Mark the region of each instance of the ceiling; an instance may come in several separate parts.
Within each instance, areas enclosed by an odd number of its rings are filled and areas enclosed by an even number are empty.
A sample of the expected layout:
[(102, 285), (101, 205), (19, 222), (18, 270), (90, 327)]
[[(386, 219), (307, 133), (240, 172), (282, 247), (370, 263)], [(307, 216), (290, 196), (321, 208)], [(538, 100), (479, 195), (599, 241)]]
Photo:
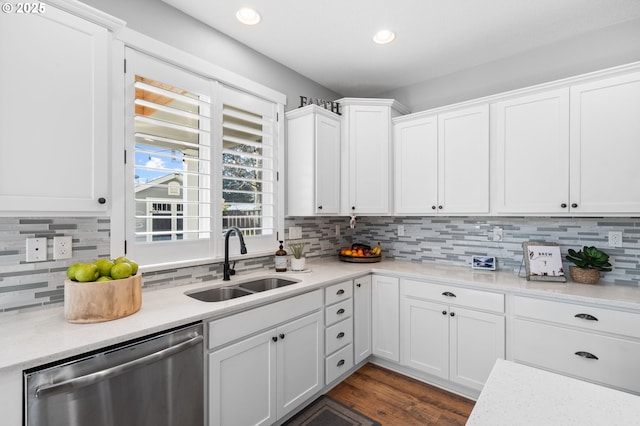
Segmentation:
[[(343, 96), (368, 97), (511, 56), (566, 39), (627, 21), (640, 18), (640, 0), (299, 0), (161, 0)], [(254, 7), (262, 15), (262, 21), (256, 26), (245, 26), (235, 19), (236, 10), (244, 6)], [(396, 39), (388, 45), (376, 45), (371, 41), (375, 31), (385, 28), (396, 32)]]

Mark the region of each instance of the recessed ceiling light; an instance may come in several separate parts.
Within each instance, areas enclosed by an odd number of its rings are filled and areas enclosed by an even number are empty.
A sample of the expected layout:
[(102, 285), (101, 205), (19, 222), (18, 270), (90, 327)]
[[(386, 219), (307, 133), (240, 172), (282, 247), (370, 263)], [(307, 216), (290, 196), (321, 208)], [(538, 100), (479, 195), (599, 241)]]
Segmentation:
[(373, 38), (373, 41), (378, 44), (386, 44), (392, 42), (395, 38), (395, 34), (393, 31), (387, 30), (381, 30), (376, 33)]
[(261, 19), (260, 14), (254, 9), (246, 7), (243, 7), (236, 12), (236, 18), (242, 23), (248, 25), (254, 25), (259, 23)]

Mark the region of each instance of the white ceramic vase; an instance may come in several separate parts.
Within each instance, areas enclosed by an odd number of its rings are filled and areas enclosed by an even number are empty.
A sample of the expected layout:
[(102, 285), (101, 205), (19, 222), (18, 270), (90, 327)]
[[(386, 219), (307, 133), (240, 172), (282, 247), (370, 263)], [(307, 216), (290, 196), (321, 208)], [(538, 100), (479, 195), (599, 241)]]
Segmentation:
[(293, 257), (291, 259), (291, 270), (294, 271), (301, 271), (305, 269), (305, 258), (303, 257), (297, 259)]

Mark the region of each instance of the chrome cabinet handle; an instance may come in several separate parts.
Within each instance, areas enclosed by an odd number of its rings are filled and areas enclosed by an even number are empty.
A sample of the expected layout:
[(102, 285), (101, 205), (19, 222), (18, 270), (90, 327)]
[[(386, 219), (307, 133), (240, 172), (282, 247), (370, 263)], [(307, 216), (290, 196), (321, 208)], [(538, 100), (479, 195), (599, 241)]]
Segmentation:
[(600, 359), (596, 356), (588, 352), (584, 351), (579, 351), (574, 353), (576, 355), (584, 358), (597, 360)]
[(345, 310), (342, 308), (337, 311), (337, 315), (340, 315), (345, 313)]
[(37, 398), (43, 398), (55, 394), (70, 391), (96, 383), (124, 373), (133, 369), (153, 363), (183, 351), (198, 344), (203, 341), (203, 335), (198, 335), (180, 343), (145, 356), (113, 367), (78, 377), (69, 379), (58, 383), (42, 386), (36, 389), (35, 394)]
[(598, 319), (590, 314), (580, 313), (581, 314), (577, 314), (573, 317), (592, 321), (598, 321)]
[(456, 297), (456, 295), (448, 291), (444, 292), (443, 291), (442, 295), (448, 297)]
[(341, 359), (337, 364), (338, 368), (339, 367), (345, 364), (345, 360), (343, 359)]
[(339, 339), (344, 337), (345, 335), (345, 333), (343, 332), (341, 332), (335, 337)]

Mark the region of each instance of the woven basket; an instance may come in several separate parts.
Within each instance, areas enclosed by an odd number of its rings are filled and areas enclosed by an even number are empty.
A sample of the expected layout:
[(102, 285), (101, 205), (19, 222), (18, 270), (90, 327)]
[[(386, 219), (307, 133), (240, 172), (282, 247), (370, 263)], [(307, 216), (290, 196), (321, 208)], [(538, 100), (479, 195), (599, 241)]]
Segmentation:
[(570, 266), (570, 274), (571, 278), (574, 282), (586, 284), (595, 284), (599, 281), (600, 277), (600, 271), (596, 269), (585, 269), (579, 268), (575, 266)]

